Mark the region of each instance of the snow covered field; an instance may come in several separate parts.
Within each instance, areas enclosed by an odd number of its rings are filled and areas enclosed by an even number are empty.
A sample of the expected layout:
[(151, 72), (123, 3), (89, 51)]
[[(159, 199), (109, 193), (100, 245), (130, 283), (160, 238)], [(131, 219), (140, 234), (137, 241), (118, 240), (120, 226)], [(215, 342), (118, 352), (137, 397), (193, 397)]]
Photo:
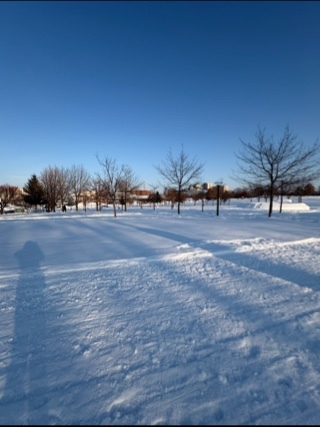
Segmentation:
[(120, 211), (115, 219), (111, 208), (97, 214), (94, 210), (51, 214), (9, 214), (0, 216), (0, 424), (308, 424), (320, 424), (320, 197), (304, 197), (303, 202), (311, 208), (307, 211), (286, 211), (268, 218), (265, 210), (254, 209), (255, 202), (233, 200), (220, 208), (220, 216), (216, 217), (215, 206), (183, 206), (180, 217), (167, 206), (159, 207), (129, 208), (127, 213)]

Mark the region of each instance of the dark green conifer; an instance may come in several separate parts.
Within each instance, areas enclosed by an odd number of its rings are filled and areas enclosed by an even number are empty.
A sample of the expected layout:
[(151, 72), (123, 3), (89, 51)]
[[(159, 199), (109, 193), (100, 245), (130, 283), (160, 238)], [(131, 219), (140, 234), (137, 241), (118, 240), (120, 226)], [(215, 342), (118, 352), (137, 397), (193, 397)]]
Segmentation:
[(41, 205), (45, 203), (44, 190), (42, 185), (35, 174), (33, 174), (29, 180), (28, 180), (26, 185), (23, 188), (24, 193), (25, 193), (24, 197), (24, 201), (28, 204), (37, 208), (38, 205)]

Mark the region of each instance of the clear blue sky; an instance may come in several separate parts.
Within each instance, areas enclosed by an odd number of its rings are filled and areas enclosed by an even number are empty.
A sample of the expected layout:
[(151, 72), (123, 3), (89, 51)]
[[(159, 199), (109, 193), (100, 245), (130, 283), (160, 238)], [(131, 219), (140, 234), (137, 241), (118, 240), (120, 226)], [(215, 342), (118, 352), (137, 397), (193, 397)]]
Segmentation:
[(183, 145), (187, 153), (205, 163), (203, 182), (212, 182), (221, 179), (233, 189), (238, 185), (230, 178), (236, 167), (235, 153), (241, 148), (240, 138), (251, 142), (259, 124), (276, 137), (281, 136), (287, 124), (307, 144), (314, 142), (320, 135), (320, 2), (259, 1), (255, 2), (148, 1), (136, 2), (69, 1), (57, 2), (10, 2), (0, 2), (0, 184), (24, 185), (33, 173), (39, 175), (44, 167), (82, 165), (91, 173), (102, 172), (95, 155), (115, 158), (119, 164), (128, 164), (147, 185), (158, 182), (159, 176), (153, 165), (161, 163), (170, 148), (177, 154)]

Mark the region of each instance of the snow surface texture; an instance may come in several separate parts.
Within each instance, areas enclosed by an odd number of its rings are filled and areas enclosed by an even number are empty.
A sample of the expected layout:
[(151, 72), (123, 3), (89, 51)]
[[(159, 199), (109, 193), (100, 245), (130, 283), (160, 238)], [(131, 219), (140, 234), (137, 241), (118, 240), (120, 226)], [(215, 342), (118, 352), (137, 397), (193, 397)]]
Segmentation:
[(203, 210), (192, 204), (184, 206), (180, 216), (168, 206), (132, 208), (113, 217), (111, 208), (97, 214), (94, 210), (51, 214), (8, 214), (0, 217), (0, 424), (316, 424), (320, 423), (320, 198), (303, 198), (310, 211), (276, 213), (270, 218), (247, 200), (221, 206), (219, 218), (210, 202)]
[[(284, 201), (283, 205), (282, 206), (282, 210), (283, 212), (294, 211), (301, 212), (310, 210), (310, 208), (307, 204), (303, 203), (292, 203)], [(254, 209), (269, 210), (269, 202), (259, 202), (254, 205)], [(279, 212), (280, 208), (280, 202), (275, 201), (273, 205), (273, 209), (275, 212)]]

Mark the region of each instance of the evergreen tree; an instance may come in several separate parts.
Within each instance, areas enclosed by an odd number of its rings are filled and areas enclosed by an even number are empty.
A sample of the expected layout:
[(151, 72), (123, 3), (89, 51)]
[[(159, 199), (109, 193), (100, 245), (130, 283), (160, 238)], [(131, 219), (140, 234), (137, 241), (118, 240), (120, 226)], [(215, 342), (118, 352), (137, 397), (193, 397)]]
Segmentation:
[(37, 205), (41, 205), (45, 203), (44, 191), (43, 187), (39, 181), (35, 174), (34, 173), (23, 188), (24, 193), (25, 193), (24, 197), (24, 201), (29, 205), (37, 207)]

